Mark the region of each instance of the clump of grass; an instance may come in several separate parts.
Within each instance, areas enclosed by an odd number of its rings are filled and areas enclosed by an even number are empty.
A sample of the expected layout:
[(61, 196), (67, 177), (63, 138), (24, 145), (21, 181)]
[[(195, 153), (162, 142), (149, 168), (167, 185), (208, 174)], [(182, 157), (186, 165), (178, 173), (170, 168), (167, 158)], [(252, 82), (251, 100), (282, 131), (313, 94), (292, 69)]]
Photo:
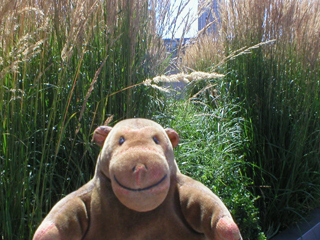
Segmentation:
[(220, 107), (213, 108), (199, 97), (189, 101), (178, 101), (168, 104), (166, 110), (161, 114), (153, 116), (155, 120), (168, 127), (174, 128), (180, 134), (180, 142), (179, 146), (176, 150), (176, 159), (180, 169), (183, 173), (192, 177), (202, 182), (207, 186), (221, 198), (230, 210), (242, 233), (244, 239), (265, 239), (264, 235), (261, 231), (259, 224), (259, 211), (254, 205), (256, 199), (249, 190), (253, 180), (246, 177), (245, 173), (248, 166), (244, 154), (243, 147), (247, 144), (244, 135), (243, 127), (247, 124), (244, 119), (237, 117), (240, 106), (235, 104), (222, 104), (222, 100)]
[(64, 195), (72, 191), (90, 179), (93, 173), (97, 151), (90, 143), (90, 136), (96, 126), (102, 124), (105, 118), (113, 113), (117, 119), (136, 116), (149, 116), (155, 107), (151, 97), (152, 92), (147, 87), (141, 86), (120, 91), (165, 71), (168, 62), (161, 37), (154, 29), (158, 10), (150, 11), (150, 1), (125, 1), (121, 0), (99, 1), (43, 1), (15, 1), (5, 0), (0, 7), (0, 117), (1, 121), (0, 136), (1, 147), (0, 152), (0, 239), (30, 239), (36, 227), (54, 203)]
[[(192, 64), (187, 62), (195, 49), (205, 49), (211, 51), (206, 45), (194, 45), (187, 56), (186, 63), (190, 64), (199, 70), (203, 67), (208, 68), (210, 60), (212, 65), (209, 71), (215, 70), (226, 75), (226, 89), (232, 98), (243, 103), (246, 110), (238, 113), (252, 123), (252, 129), (248, 128), (250, 139), (247, 151), (247, 161), (258, 167), (246, 172), (254, 181), (252, 191), (255, 196), (262, 196), (257, 203), (260, 210), (260, 216), (263, 229), (270, 238), (279, 230), (296, 222), (313, 208), (319, 206), (320, 189), (319, 162), (320, 153), (319, 149), (320, 135), (319, 129), (320, 117), (319, 113), (320, 103), (318, 94), (320, 90), (319, 73), (320, 34), (317, 27), (320, 22), (319, 10), (320, 6), (319, 1), (284, 1), (233, 1), (222, 1), (220, 8), (221, 28), (218, 36), (207, 45), (214, 44), (220, 48), (212, 50), (212, 54), (208, 53), (197, 56)], [(250, 46), (257, 46), (264, 41), (270, 43), (240, 54), (243, 48), (249, 50)], [(202, 57), (207, 64), (197, 67), (197, 63)], [(220, 54), (214, 58), (216, 52)], [(235, 53), (235, 57), (228, 58)]]

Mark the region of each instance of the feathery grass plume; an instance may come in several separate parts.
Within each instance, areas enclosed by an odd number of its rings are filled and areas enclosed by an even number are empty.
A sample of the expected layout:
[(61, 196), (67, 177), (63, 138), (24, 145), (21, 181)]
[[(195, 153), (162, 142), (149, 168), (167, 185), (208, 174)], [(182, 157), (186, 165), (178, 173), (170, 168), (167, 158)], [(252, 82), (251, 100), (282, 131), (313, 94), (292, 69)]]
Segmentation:
[(152, 79), (148, 79), (144, 81), (147, 83), (153, 82), (156, 83), (162, 83), (183, 82), (189, 84), (187, 83), (198, 81), (205, 79), (220, 78), (224, 76), (223, 74), (205, 72), (197, 71), (196, 71), (189, 74), (183, 73), (174, 74), (166, 76), (166, 75), (157, 76)]
[(140, 83), (129, 86), (122, 89), (116, 92), (110, 94), (109, 97), (115, 95), (119, 93), (133, 88), (142, 85), (148, 86), (156, 89), (162, 92), (164, 92), (169, 93), (172, 89), (160, 86), (160, 84), (165, 83), (183, 83), (187, 84), (192, 83), (203, 80), (209, 79), (220, 78), (224, 76), (224, 75), (212, 72), (213, 73), (201, 72), (193, 72), (189, 74), (181, 73), (169, 75), (163, 75), (157, 76), (151, 79), (147, 79)]
[(149, 86), (159, 90), (163, 92), (169, 92), (174, 89), (170, 88), (165, 88), (161, 86), (159, 86), (159, 84), (168, 83), (180, 83), (189, 84), (201, 81), (201, 80), (205, 80), (219, 78), (223, 77), (224, 75), (212, 72), (213, 73), (203, 72), (193, 72), (189, 74), (181, 73), (169, 75), (165, 75), (157, 76), (152, 79), (147, 79), (141, 83), (145, 85), (145, 86)]

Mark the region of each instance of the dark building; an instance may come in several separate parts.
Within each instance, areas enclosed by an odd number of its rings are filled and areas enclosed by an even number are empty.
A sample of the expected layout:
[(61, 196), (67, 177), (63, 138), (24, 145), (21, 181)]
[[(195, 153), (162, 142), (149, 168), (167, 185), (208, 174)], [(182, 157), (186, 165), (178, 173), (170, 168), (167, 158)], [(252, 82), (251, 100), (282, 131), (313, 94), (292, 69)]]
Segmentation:
[[(209, 23), (213, 23), (204, 31), (207, 33), (216, 33), (218, 28), (218, 24), (220, 20), (219, 16), (218, 5), (219, 0), (212, 0), (211, 3), (208, 4), (204, 7), (203, 7), (205, 0), (198, 0), (198, 6), (199, 10), (203, 13), (199, 16), (198, 21), (198, 31), (204, 30), (204, 29)], [(203, 8), (205, 9), (200, 9)]]

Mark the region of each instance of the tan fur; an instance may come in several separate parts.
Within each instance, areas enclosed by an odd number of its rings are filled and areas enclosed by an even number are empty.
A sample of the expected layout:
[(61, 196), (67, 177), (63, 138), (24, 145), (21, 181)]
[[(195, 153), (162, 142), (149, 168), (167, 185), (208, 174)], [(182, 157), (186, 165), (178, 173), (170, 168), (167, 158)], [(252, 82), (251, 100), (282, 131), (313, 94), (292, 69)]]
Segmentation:
[(173, 149), (179, 142), (179, 135), (172, 129), (164, 129), (158, 124), (148, 119), (129, 119), (120, 122), (113, 127), (100, 127), (96, 129), (93, 138), (99, 146), (103, 146), (98, 159), (94, 178), (79, 189), (65, 197), (56, 204), (38, 228), (34, 236), (33, 240), (107, 240), (120, 240), (124, 239), (137, 240), (200, 240), (204, 239), (217, 240), (237, 240), (242, 239), (240, 233), (229, 212), (220, 199), (202, 184), (180, 173), (174, 158)]

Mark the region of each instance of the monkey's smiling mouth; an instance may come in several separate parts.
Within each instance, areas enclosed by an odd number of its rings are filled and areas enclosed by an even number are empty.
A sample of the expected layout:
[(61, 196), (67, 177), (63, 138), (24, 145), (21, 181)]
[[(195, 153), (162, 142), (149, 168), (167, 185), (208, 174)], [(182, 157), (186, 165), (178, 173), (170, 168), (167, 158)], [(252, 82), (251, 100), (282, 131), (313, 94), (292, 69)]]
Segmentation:
[(120, 183), (116, 177), (115, 175), (114, 178), (114, 179), (119, 186), (125, 189), (130, 191), (139, 192), (149, 190), (159, 185), (167, 178), (167, 174), (156, 183), (150, 186), (144, 188), (140, 188), (136, 189), (127, 187)]

